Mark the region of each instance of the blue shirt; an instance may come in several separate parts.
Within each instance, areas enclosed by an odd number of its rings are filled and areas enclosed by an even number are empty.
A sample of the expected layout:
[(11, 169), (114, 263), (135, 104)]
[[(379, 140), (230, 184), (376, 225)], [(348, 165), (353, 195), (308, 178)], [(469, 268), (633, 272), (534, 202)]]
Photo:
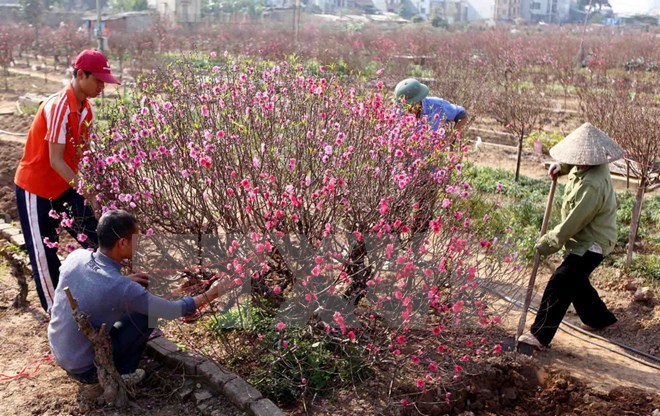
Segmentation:
[[(422, 118), (432, 125), (434, 131), (438, 129), (442, 123), (447, 121), (456, 122), (458, 116), (465, 113), (465, 109), (460, 106), (443, 99), (436, 97), (428, 97), (422, 100)], [(436, 120), (436, 115), (438, 116)]]
[(104, 322), (109, 330), (115, 322), (119, 321), (129, 313), (135, 312), (159, 318), (173, 319), (194, 313), (196, 308), (192, 297), (185, 297), (176, 301), (170, 301), (152, 294), (139, 284), (120, 273), (121, 265), (99, 251), (93, 252), (83, 249), (78, 249), (71, 253), (62, 264), (60, 271), (60, 279), (55, 293), (48, 330), (48, 339), (56, 362), (64, 369), (73, 373), (82, 373), (94, 367), (94, 353), (92, 344), (80, 331), (74, 319), (64, 288), (69, 287), (72, 295), (77, 300), (79, 309), (88, 316), (91, 324), (97, 331)]

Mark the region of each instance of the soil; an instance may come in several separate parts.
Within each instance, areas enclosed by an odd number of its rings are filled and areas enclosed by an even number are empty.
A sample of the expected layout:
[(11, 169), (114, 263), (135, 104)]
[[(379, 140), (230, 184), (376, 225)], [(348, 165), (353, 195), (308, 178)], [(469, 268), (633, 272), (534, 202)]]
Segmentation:
[[(10, 306), (18, 291), (16, 282), (4, 263), (0, 263), (0, 351), (0, 415), (100, 415), (134, 416), (153, 415), (192, 415), (199, 414), (196, 403), (188, 396), (181, 398), (182, 392), (190, 384), (196, 387), (199, 380), (185, 376), (182, 369), (170, 369), (149, 358), (144, 358), (139, 366), (147, 371), (146, 379), (136, 387), (135, 397), (131, 401), (129, 407), (119, 410), (97, 404), (95, 400), (101, 392), (97, 385), (90, 386), (78, 383), (69, 378), (65, 372), (49, 359), (50, 351), (46, 334), (47, 328), (47, 317), (39, 305), (33, 283), (29, 284), (28, 307), (24, 309), (15, 309)], [(204, 403), (217, 409), (217, 416), (235, 416), (243, 414), (220, 397), (213, 397)], [(5, 378), (15, 376), (20, 372), (25, 376), (9, 379)]]
[[(619, 347), (581, 335), (580, 339), (560, 331), (550, 349), (540, 352), (532, 359), (505, 354), (485, 368), (486, 373), (475, 375), (463, 391), (456, 394), (463, 398), (450, 412), (480, 415), (649, 415), (656, 409), (660, 409), (660, 371), (618, 353), (593, 345), (596, 341), (618, 352)], [(178, 400), (176, 393), (184, 383), (182, 372), (165, 368), (156, 362), (145, 360), (142, 364), (150, 372), (147, 380), (139, 387), (137, 397), (129, 408), (120, 412), (95, 405), (95, 389), (72, 382), (52, 361), (46, 361), (49, 351), (46, 335), (47, 317), (42, 313), (32, 284), (29, 293), (30, 306), (25, 309), (13, 309), (10, 305), (17, 291), (16, 281), (4, 266), (0, 268), (0, 373), (11, 377), (26, 366), (27, 376), (0, 382), (0, 414), (32, 415), (79, 414), (121, 414), (136, 415), (199, 414), (198, 409), (188, 400)], [(622, 324), (620, 329), (598, 334), (654, 356), (660, 355), (660, 308), (657, 302), (640, 303), (633, 300), (632, 284), (637, 286), (613, 267), (600, 267), (591, 281)], [(309, 407), (313, 414), (330, 415), (369, 414), (378, 400), (386, 395), (387, 388), (374, 379), (358, 390), (345, 392), (332, 401), (317, 400)], [(43, 79), (30, 78), (22, 74), (12, 74), (11, 92), (0, 93), (0, 130), (25, 131), (29, 125), (29, 117), (2, 113), (14, 107), (16, 98), (25, 91), (47, 93), (62, 88), (58, 82), (39, 84)], [(3, 135), (0, 131), (0, 213), (7, 213), (16, 220), (12, 182), (14, 170), (22, 152), (23, 137)], [(478, 163), (512, 169), (515, 164), (514, 149), (484, 145), (479, 151)], [(539, 178), (545, 177), (544, 157), (525, 157), (521, 170), (524, 175)], [(391, 409), (383, 414), (443, 414), (449, 410), (436, 404), (423, 405), (418, 409), (411, 407)], [(552, 257), (541, 269), (535, 293), (540, 294), (558, 260)], [(503, 323), (509, 333), (515, 332), (519, 311), (514, 309)], [(234, 414), (234, 408), (226, 407), (222, 414)], [(578, 323), (577, 317), (569, 314), (567, 320)], [(292, 414), (304, 413), (301, 409), (289, 409)], [(534, 319), (530, 313), (527, 318), (528, 323)]]
[(6, 219), (7, 214), (13, 220), (18, 220), (14, 188), (13, 178), (23, 151), (23, 143), (8, 141), (0, 139), (0, 218)]

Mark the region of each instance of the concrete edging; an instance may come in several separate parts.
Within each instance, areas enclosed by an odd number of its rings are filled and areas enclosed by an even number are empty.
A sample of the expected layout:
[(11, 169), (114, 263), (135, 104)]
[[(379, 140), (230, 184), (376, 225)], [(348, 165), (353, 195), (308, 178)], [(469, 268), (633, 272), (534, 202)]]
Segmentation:
[(208, 386), (228, 399), (237, 408), (253, 416), (279, 416), (284, 414), (272, 401), (262, 396), (260, 392), (236, 374), (211, 361), (199, 356), (181, 350), (174, 342), (162, 337), (158, 337), (149, 341), (147, 345), (150, 354), (167, 365), (181, 367), (185, 370), (186, 374), (202, 377)]
[[(201, 377), (208, 386), (225, 397), (236, 407), (252, 416), (284, 416), (284, 414), (271, 400), (264, 398), (260, 392), (236, 374), (205, 358), (183, 351), (173, 342), (163, 337), (159, 337), (148, 341), (147, 346), (148, 353), (158, 360), (169, 366), (183, 368), (186, 374)], [(0, 236), (24, 250), (25, 246), (25, 241), (20, 229), (0, 218)], [(29, 264), (23, 265), (29, 269)]]

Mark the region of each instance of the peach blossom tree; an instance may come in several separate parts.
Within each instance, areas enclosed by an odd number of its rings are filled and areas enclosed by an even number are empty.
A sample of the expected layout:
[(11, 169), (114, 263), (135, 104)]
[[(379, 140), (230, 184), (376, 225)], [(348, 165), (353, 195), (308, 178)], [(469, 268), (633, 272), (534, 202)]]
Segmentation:
[[(107, 127), (97, 130), (82, 163), (83, 188), (96, 194), (105, 209), (123, 208), (137, 215), (148, 239), (163, 235), (187, 235), (201, 246), (189, 269), (206, 272), (204, 279), (230, 279), (239, 291), (248, 286), (249, 302), (267, 311), (271, 324), (254, 336), (254, 354), (302, 369), (286, 382), (297, 392), (315, 392), (316, 384), (297, 354), (303, 344), (332, 343), (335, 353), (359, 352), (359, 368), (387, 368), (393, 383), (406, 379), (416, 392), (389, 396), (395, 405), (406, 405), (450, 381), (457, 379), (481, 356), (497, 353), (501, 348), (491, 338), (474, 335), (499, 322), (499, 315), (486, 298), (485, 287), (498, 281), (515, 282), (521, 275), (519, 260), (507, 230), (489, 228), (489, 215), (472, 217), (471, 199), (477, 198), (462, 173), (466, 148), (447, 144), (443, 127), (436, 131), (401, 112), (378, 81), (371, 90), (343, 83), (323, 67), (312, 73), (296, 61), (268, 62), (213, 53), (202, 61), (183, 59), (167, 64), (138, 80), (130, 100), (119, 101), (107, 115)], [(176, 239), (168, 237), (164, 246), (173, 252)], [(164, 270), (162, 256), (150, 266)]]

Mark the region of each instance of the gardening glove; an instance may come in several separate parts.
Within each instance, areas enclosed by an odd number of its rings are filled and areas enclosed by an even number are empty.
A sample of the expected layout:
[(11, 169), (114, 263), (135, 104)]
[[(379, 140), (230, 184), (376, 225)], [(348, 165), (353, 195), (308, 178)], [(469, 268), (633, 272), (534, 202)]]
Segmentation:
[(546, 256), (554, 253), (560, 250), (562, 246), (559, 246), (557, 241), (547, 234), (545, 234), (537, 240), (536, 245), (535, 243), (535, 248), (541, 255)]
[(548, 175), (554, 179), (556, 175), (557, 176), (561, 175), (561, 164), (556, 162), (551, 164), (548, 170)]

